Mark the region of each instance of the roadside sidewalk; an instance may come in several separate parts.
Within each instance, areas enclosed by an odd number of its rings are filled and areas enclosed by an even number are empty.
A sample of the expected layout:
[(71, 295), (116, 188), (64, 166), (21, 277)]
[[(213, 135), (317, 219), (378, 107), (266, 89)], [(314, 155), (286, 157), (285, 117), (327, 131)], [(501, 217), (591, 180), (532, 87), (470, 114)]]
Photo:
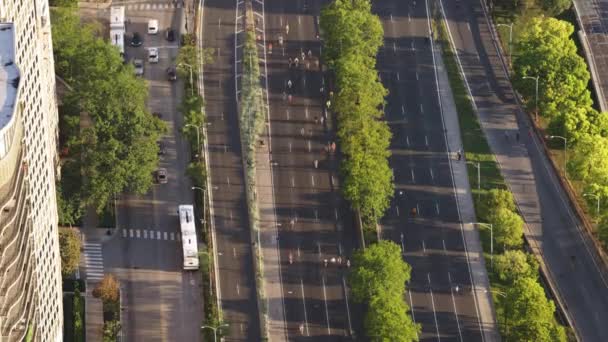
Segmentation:
[(476, 218), (471, 189), (468, 178), (466, 160), (458, 161), (451, 157), (459, 150), (463, 150), (457, 111), (445, 67), (443, 61), (440, 47), (433, 43), (437, 74), (437, 79), (442, 110), (442, 115), (447, 142), (447, 146), (454, 185), (456, 191), (455, 196), (457, 203), (465, 249), (472, 283), (472, 294), (477, 305), (476, 309), (481, 327), (483, 331), (485, 341), (500, 341), (496, 319), (482, 247), (478, 231), (472, 223), (477, 221)]
[[(86, 284), (86, 291), (84, 295), (85, 301), (85, 307), (86, 341), (91, 342), (102, 342), (103, 320), (103, 308), (101, 299), (93, 297), (92, 292), (99, 280), (95, 279), (89, 279), (88, 272), (89, 272), (88, 258), (86, 251), (82, 255), (80, 265), (80, 273)], [(84, 217), (83, 225), (80, 230), (82, 237), (83, 246), (91, 244), (102, 244), (104, 239), (106, 229), (97, 229), (97, 217), (93, 209), (89, 209)]]
[(280, 242), (278, 238), (278, 231), (280, 223), (276, 221), (272, 173), (270, 143), (267, 134), (260, 138), (264, 141), (264, 146), (256, 148), (256, 163), (257, 167), (256, 180), (256, 187), (260, 218), (259, 223), (260, 235), (259, 240), (263, 261), (263, 278), (262, 283), (264, 288), (267, 313), (268, 341), (287, 341), (287, 334), (285, 320), (280, 262)]

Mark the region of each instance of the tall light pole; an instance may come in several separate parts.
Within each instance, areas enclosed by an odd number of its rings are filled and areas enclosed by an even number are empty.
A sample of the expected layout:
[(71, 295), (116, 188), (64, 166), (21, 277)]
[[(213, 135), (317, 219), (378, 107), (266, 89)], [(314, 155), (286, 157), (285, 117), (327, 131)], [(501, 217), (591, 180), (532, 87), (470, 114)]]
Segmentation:
[(490, 243), (491, 257), (491, 267), (493, 270), (493, 224), (489, 223), (476, 222), (472, 222), (473, 225), (485, 226), (490, 228), (490, 232), (491, 236), (490, 237), (491, 239)]
[(586, 197), (592, 197), (596, 198), (597, 202), (596, 210), (596, 214), (599, 218), (600, 202), (600, 198), (601, 198), (599, 194), (588, 193), (584, 193), (583, 196)]
[(214, 326), (216, 327), (205, 325), (201, 326), (201, 329), (205, 329), (205, 328), (213, 330), (214, 334), (214, 341), (217, 342), (217, 330), (221, 328), (228, 327), (228, 324), (220, 324), (222, 325)]
[(539, 111), (538, 104), (538, 92), (539, 76), (534, 77), (528, 76), (523, 76), (523, 79), (530, 79), (535, 80), (535, 121), (539, 122), (538, 121), (538, 109)]
[[(194, 190), (199, 190), (202, 192), (203, 196), (203, 224), (205, 221), (206, 214), (205, 207), (206, 195), (206, 191), (204, 188), (195, 186), (192, 186), (191, 189)], [(218, 188), (217, 186), (213, 186), (215, 187), (211, 187), (215, 190), (219, 189)]]
[(194, 85), (193, 82), (193, 67), (190, 65), (186, 63), (179, 63), (178, 66), (185, 66), (189, 68), (190, 79), (191, 91), (191, 96), (193, 96)]
[(509, 61), (511, 68), (512, 66), (512, 37), (513, 23), (509, 24), (499, 24), (495, 25), (498, 27), (502, 26), (507, 27), (509, 27)]
[(192, 127), (196, 129), (197, 137), (197, 158), (200, 151), (200, 128), (193, 124), (185, 124), (184, 127)]
[(565, 137), (556, 135), (551, 135), (547, 136), (548, 139), (559, 138), (557, 139), (562, 139), (564, 143), (564, 176), (567, 180), (567, 140)]

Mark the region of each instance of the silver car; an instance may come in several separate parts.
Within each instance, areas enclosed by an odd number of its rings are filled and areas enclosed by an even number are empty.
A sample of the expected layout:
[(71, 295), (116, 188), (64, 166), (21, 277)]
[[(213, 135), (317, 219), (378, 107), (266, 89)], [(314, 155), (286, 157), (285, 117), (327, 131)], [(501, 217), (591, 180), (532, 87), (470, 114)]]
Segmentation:
[(139, 59), (135, 59), (134, 58), (133, 63), (135, 70), (135, 75), (138, 76), (143, 76), (144, 72), (144, 64), (143, 60)]

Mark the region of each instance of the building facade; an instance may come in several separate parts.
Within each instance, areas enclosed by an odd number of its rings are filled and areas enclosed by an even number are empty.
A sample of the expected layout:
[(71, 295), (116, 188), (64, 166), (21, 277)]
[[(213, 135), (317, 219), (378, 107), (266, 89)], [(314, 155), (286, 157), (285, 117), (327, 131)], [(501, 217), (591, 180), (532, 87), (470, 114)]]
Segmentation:
[(61, 342), (63, 326), (61, 272), (58, 237), (55, 181), (58, 175), (57, 165), (58, 117), (55, 90), (54, 66), (48, 0), (0, 0), (0, 342), (28, 340)]

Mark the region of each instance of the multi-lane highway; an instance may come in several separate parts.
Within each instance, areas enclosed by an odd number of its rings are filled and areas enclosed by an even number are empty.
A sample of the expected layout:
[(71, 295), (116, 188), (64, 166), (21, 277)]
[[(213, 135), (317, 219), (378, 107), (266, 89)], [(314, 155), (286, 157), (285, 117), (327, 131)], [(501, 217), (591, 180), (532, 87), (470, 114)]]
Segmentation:
[[(182, 29), (184, 10), (171, 2), (158, 2), (151, 1), (116, 4), (125, 6), (127, 22), (127, 46), (132, 33), (137, 32), (143, 36), (143, 45), (139, 47), (126, 47), (126, 54), (131, 59), (136, 58), (144, 60), (144, 75), (149, 87), (150, 94), (147, 105), (150, 112), (158, 112), (169, 127), (168, 134), (162, 138), (166, 148), (165, 154), (161, 156), (159, 166), (168, 169), (168, 184), (156, 184), (145, 196), (121, 195), (117, 202), (117, 228), (113, 237), (104, 244), (104, 260), (106, 269), (117, 275), (120, 280), (122, 292), (122, 309), (123, 337), (129, 341), (194, 341), (200, 338), (199, 328), (202, 321), (199, 272), (183, 272), (177, 206), (193, 202), (190, 180), (184, 176), (189, 157), (188, 145), (181, 137), (182, 118), (177, 109), (182, 98), (183, 86), (182, 82), (171, 82), (167, 80), (166, 68), (173, 65), (178, 50), (177, 41), (170, 42), (165, 39), (165, 31), (170, 27), (178, 32)], [(160, 32), (156, 35), (146, 34), (149, 19), (158, 19)], [(151, 46), (159, 49), (159, 63), (148, 63), (148, 50)]]
[[(608, 327), (605, 323), (608, 318), (608, 276), (605, 265), (599, 259), (583, 229), (569, 206), (565, 195), (536, 137), (528, 134), (529, 121), (517, 105), (506, 70), (496, 50), (496, 42), (482, 2), (478, 0), (462, 0), (458, 2), (440, 1), (445, 12), (450, 33), (470, 92), (491, 147), (497, 158), (504, 176), (526, 222), (525, 233), (535, 254), (542, 259), (544, 272), (557, 290), (557, 294), (579, 337), (584, 341), (603, 341), (608, 335)], [(517, 131), (524, 138), (520, 142), (513, 138)]]
[[(334, 120), (326, 114), (323, 107), (328, 90), (323, 88), (323, 77), (320, 67), (321, 47), (317, 22), (322, 2), (306, 0), (290, 1), (266, 0), (264, 18), (270, 111), (271, 143), (275, 201), (279, 231), (281, 270), (284, 299), (285, 326), (289, 340), (302, 338), (317, 341), (332, 341), (351, 338), (362, 333), (361, 307), (350, 302), (345, 280), (346, 262), (355, 246), (355, 232), (340, 198), (337, 169), (338, 163), (333, 153), (329, 153), (329, 147), (334, 140)], [(254, 10), (262, 9), (254, 4)]]
[(396, 193), (390, 209), (383, 221), (383, 237), (394, 241), (403, 247), (405, 260), (412, 266), (412, 276), (407, 295), (415, 321), (422, 324), (421, 340), (482, 341), (483, 337), (475, 302), (471, 289), (471, 279), (466, 258), (452, 176), (450, 171), (448, 151), (438, 98), (434, 61), (432, 56), (427, 8), (425, 1), (403, 1), (384, 0), (374, 2), (373, 11), (381, 16), (385, 34), (385, 43), (378, 57), (378, 69), (383, 83), (390, 92), (385, 109), (385, 115), (393, 133), (391, 165), (394, 170)]
[(249, 221), (246, 205), (237, 108), (235, 85), (234, 53), (235, 49), (235, 17), (236, 1), (214, 0), (204, 0), (202, 10), (203, 48), (214, 49), (214, 61), (204, 66), (204, 92), (208, 122), (209, 181), (212, 188), (212, 224), (216, 233), (217, 269), (219, 273), (219, 290), (224, 322), (229, 325), (225, 341), (254, 341), (260, 338), (260, 329), (254, 276)]

